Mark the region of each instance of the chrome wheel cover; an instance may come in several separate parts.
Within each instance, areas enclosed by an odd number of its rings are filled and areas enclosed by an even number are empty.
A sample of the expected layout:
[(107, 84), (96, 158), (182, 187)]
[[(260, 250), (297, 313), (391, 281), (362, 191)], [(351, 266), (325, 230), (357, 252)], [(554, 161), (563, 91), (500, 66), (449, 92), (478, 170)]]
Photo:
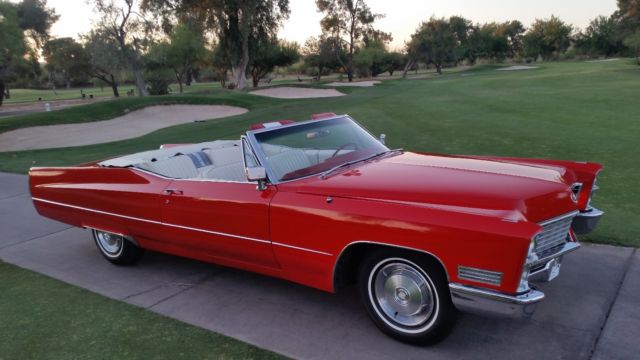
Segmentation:
[(123, 246), (123, 237), (119, 235), (112, 234), (100, 231), (95, 231), (95, 236), (98, 243), (100, 247), (105, 254), (111, 257), (117, 256), (121, 253)]
[(433, 323), (433, 316), (438, 306), (433, 284), (426, 274), (420, 270), (414, 263), (395, 261), (400, 259), (388, 259), (378, 264), (372, 271), (369, 280), (369, 295), (374, 307), (383, 320), (396, 329), (407, 332), (422, 331)]

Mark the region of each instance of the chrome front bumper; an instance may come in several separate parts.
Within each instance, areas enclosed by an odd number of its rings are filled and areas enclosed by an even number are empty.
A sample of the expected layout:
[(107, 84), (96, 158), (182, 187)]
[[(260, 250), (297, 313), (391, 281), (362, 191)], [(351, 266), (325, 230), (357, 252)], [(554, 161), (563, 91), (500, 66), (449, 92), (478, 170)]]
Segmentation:
[(577, 235), (581, 235), (589, 233), (595, 229), (600, 219), (604, 214), (604, 212), (600, 210), (595, 208), (591, 208), (590, 210), (583, 212), (579, 213), (574, 219), (572, 223), (572, 229)]
[[(544, 293), (534, 288), (522, 294), (516, 295), (509, 295), (494, 291), (456, 283), (450, 283), (449, 286), (453, 303), (458, 310), (463, 311), (486, 315), (495, 315), (504, 316), (512, 318), (526, 318), (531, 316), (535, 311), (537, 304), (545, 298)], [(580, 244), (576, 242), (567, 242), (561, 250), (550, 256), (536, 260), (530, 267), (534, 270), (529, 273), (528, 278), (529, 282), (541, 282), (551, 281), (559, 274), (562, 256), (579, 248)]]
[(508, 295), (497, 292), (454, 283), (450, 283), (450, 289), (453, 303), (458, 310), (471, 312), (480, 314), (505, 316), (513, 318), (524, 318), (529, 317), (534, 313), (537, 303), (543, 300), (545, 296), (543, 292), (533, 289), (521, 295)]

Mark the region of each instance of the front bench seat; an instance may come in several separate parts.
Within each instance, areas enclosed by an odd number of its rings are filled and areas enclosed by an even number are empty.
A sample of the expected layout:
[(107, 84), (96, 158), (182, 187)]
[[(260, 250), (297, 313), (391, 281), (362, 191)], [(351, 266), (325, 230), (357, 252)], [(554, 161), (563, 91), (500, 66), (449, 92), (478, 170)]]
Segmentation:
[(207, 169), (201, 172), (200, 178), (204, 178), (208, 179), (225, 181), (246, 182), (248, 181), (246, 177), (245, 172), (244, 166), (242, 162), (238, 162), (220, 166), (215, 166)]
[(275, 154), (268, 157), (269, 163), (277, 178), (280, 179), (285, 175), (291, 172), (311, 166), (311, 162), (303, 150), (295, 149)]

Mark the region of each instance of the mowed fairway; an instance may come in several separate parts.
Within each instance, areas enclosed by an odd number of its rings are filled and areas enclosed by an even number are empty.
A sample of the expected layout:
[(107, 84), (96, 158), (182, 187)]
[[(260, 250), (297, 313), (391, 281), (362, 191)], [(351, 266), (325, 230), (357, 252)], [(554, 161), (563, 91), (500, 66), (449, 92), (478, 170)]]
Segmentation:
[[(599, 179), (601, 189), (595, 199), (595, 204), (607, 212), (598, 230), (582, 239), (589, 241), (634, 246), (640, 246), (640, 195), (639, 186), (640, 140), (640, 68), (627, 58), (617, 61), (594, 63), (579, 62), (539, 63), (537, 69), (518, 71), (496, 71), (494, 66), (482, 66), (423, 79), (388, 81), (371, 88), (340, 88), (349, 95), (337, 98), (298, 100), (283, 100), (267, 99), (242, 93), (223, 92), (200, 96), (184, 96), (184, 102), (215, 102), (244, 105), (252, 110), (248, 114), (208, 123), (187, 124), (161, 130), (137, 139), (86, 147), (6, 153), (0, 153), (0, 171), (26, 172), (31, 165), (69, 165), (157, 147), (161, 143), (194, 142), (221, 138), (235, 139), (253, 123), (285, 119), (307, 119), (311, 113), (331, 111), (350, 114), (375, 133), (386, 132), (389, 146), (412, 150), (442, 153), (516, 156), (604, 162), (605, 168)], [(21, 119), (30, 124), (53, 124), (62, 119), (66, 122), (87, 121), (87, 117), (104, 118), (102, 113), (111, 108), (121, 108), (119, 101), (139, 101), (129, 98), (108, 103), (90, 105), (56, 112), (0, 120), (0, 129), (20, 127)]]

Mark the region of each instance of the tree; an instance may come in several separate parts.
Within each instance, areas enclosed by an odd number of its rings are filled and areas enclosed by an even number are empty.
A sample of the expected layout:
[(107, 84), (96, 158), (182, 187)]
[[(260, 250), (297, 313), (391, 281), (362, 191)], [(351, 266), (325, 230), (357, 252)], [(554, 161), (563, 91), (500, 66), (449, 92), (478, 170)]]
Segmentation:
[(628, 20), (634, 24), (636, 28), (640, 25), (640, 1), (636, 0), (618, 0), (617, 2), (620, 14), (624, 18)]
[(406, 61), (404, 54), (396, 51), (386, 52), (383, 59), (384, 66), (391, 77), (395, 71), (402, 68)]
[(467, 58), (471, 63), (475, 63), (477, 56), (477, 36), (478, 29), (474, 26), (470, 20), (460, 16), (453, 16), (449, 18), (449, 25), (455, 36), (457, 41), (457, 45), (454, 56), (457, 63)]
[(46, 61), (46, 69), (52, 74), (56, 74), (60, 75), (69, 89), (72, 83), (86, 83), (89, 64), (89, 59), (81, 44), (69, 37), (50, 40), (46, 42), (43, 48), (42, 53)]
[(135, 0), (122, 0), (124, 4), (121, 6), (115, 3), (118, 0), (93, 0), (96, 11), (100, 13), (101, 17), (97, 24), (97, 31), (110, 36), (117, 44), (122, 56), (127, 62), (131, 69), (137, 90), (140, 96), (148, 96), (142, 71), (142, 52), (146, 42), (147, 37), (153, 28), (152, 23), (144, 18), (135, 8), (136, 4)]
[[(317, 9), (324, 14), (321, 24), (321, 28), (325, 34), (338, 40), (335, 48), (336, 58), (347, 73), (349, 82), (353, 80), (353, 60), (354, 54), (358, 48), (360, 39), (367, 35), (378, 34), (377, 36), (383, 36), (390, 37), (390, 35), (377, 31), (372, 27), (375, 20), (382, 18), (384, 15), (372, 13), (370, 9), (363, 0), (316, 0)], [(343, 45), (346, 49), (346, 59), (342, 59), (341, 52)]]
[(307, 66), (312, 67), (316, 70), (315, 74), (316, 80), (320, 80), (321, 76), (325, 74), (327, 70), (339, 68), (340, 64), (335, 54), (336, 50), (335, 38), (322, 35), (318, 38), (314, 37), (308, 38), (302, 49), (302, 53), (304, 57), (304, 61)]
[(252, 42), (250, 51), (251, 55), (248, 71), (252, 78), (252, 83), (254, 88), (258, 87), (260, 80), (274, 70), (275, 67), (281, 67), (290, 65), (297, 61), (300, 57), (298, 44), (278, 41), (277, 39), (262, 38)]
[(4, 98), (9, 96), (8, 83), (15, 80), (20, 70), (37, 67), (37, 53), (42, 43), (48, 39), (50, 26), (59, 18), (54, 11), (46, 7), (46, 1), (38, 0), (24, 0), (18, 4), (0, 1), (0, 107), (3, 103)]
[(611, 56), (620, 52), (624, 49), (623, 38), (621, 33), (620, 18), (613, 16), (608, 17), (600, 16), (591, 21), (585, 32), (578, 34), (576, 41), (576, 46), (581, 52), (592, 55), (603, 55), (607, 57)]
[(625, 39), (624, 42), (625, 45), (634, 52), (638, 65), (640, 65), (640, 29), (633, 34)]
[(236, 89), (244, 89), (246, 85), (246, 74), (250, 59), (250, 42), (254, 41), (264, 34), (274, 38), (282, 21), (289, 16), (289, 0), (205, 0), (201, 1), (183, 0), (144, 0), (143, 7), (161, 15), (165, 17), (192, 16), (203, 24), (203, 29), (211, 30), (217, 35), (219, 49), (225, 52), (224, 57), (230, 62), (229, 66), (233, 77), (232, 81)]
[(565, 23), (555, 16), (551, 16), (551, 18), (544, 20), (539, 19), (535, 21), (525, 35), (523, 39), (526, 55), (535, 59), (539, 56), (545, 61), (550, 60), (555, 56), (566, 51), (572, 42), (571, 34), (573, 30), (572, 26)]
[(227, 77), (230, 67), (231, 62), (227, 56), (227, 53), (223, 47), (219, 44), (217, 44), (209, 55), (211, 60), (210, 63), (218, 80), (223, 88), (226, 87)]
[(110, 35), (94, 30), (88, 34), (83, 36), (84, 46), (85, 53), (88, 59), (89, 65), (87, 69), (87, 74), (92, 77), (102, 81), (111, 87), (114, 97), (119, 97), (119, 93), (118, 89), (119, 83), (119, 74), (123, 72), (127, 66), (126, 61), (123, 59), (121, 51), (118, 50), (118, 44)]
[(197, 63), (203, 59), (206, 53), (205, 42), (202, 32), (192, 29), (185, 25), (179, 25), (174, 27), (168, 39), (157, 44), (151, 47), (147, 56), (150, 61), (171, 69), (175, 78), (179, 85), (179, 92), (183, 93), (183, 85), (195, 67)]
[(410, 55), (428, 64), (433, 64), (439, 74), (442, 74), (442, 68), (445, 63), (456, 61), (455, 52), (457, 45), (457, 40), (454, 32), (449, 23), (446, 19), (432, 17), (429, 21), (423, 22), (412, 36), (408, 46)]

